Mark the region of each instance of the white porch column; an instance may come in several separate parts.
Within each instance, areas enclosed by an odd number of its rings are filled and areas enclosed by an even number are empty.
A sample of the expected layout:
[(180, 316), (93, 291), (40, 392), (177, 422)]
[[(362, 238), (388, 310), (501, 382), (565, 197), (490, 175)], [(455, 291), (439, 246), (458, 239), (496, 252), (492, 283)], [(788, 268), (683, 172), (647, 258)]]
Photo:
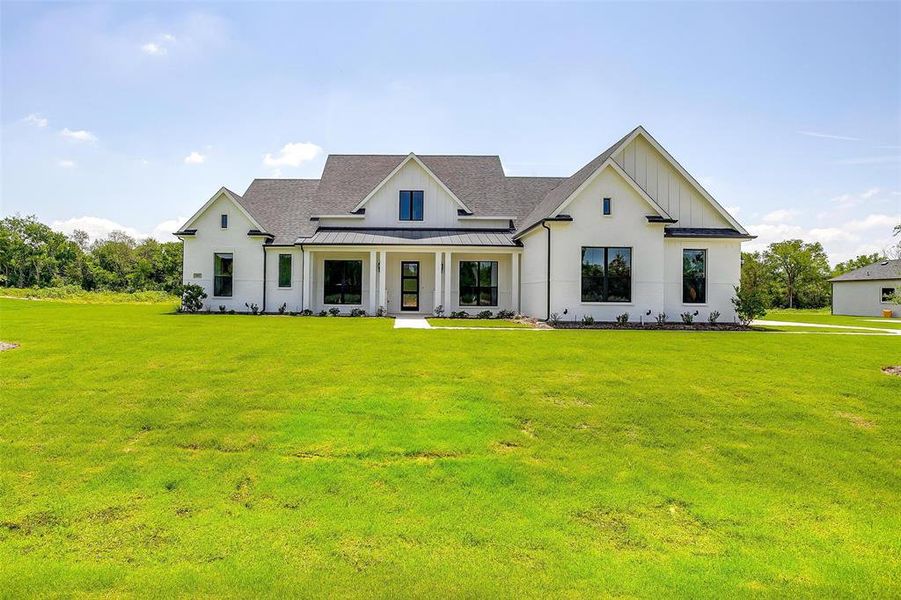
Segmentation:
[(378, 305), (384, 307), (387, 313), (388, 308), (387, 297), (386, 273), (387, 271), (387, 251), (379, 251), (378, 278), (378, 287), (379, 291), (378, 298)]
[(373, 316), (376, 312), (378, 307), (377, 302), (377, 252), (371, 249), (369, 259), (369, 313)]
[(435, 267), (433, 304), (435, 308), (443, 303), (441, 291), (442, 291), (442, 281), (443, 277), (442, 272), (442, 253), (437, 251), (435, 253)]
[(512, 309), (516, 314), (520, 314), (519, 303), (519, 285), (520, 287), (519, 278), (519, 267), (520, 255), (518, 252), (514, 252), (511, 257), (512, 273)]
[(443, 253), (444, 255), (444, 285), (443, 294), (444, 298), (443, 303), (446, 312), (450, 313), (452, 309), (451, 306), (451, 284), (452, 262), (452, 255), (450, 251), (447, 251)]
[(312, 292), (311, 277), (312, 271), (313, 253), (309, 250), (305, 250), (303, 257), (302, 290), (302, 310), (307, 309), (312, 309)]

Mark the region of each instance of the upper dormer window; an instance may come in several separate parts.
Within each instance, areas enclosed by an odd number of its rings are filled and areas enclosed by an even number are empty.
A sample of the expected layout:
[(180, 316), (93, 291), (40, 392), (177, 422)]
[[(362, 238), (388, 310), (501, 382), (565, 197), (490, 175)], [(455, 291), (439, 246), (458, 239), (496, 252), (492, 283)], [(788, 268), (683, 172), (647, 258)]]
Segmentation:
[(220, 219), (220, 225), (222, 229), (224, 229), (228, 228), (228, 215), (226, 214), (221, 214)]
[(610, 216), (612, 213), (612, 200), (608, 197), (604, 197), (602, 201), (602, 214), (605, 216)]
[(416, 191), (399, 191), (399, 220), (404, 221), (423, 221), (423, 191), (420, 190)]

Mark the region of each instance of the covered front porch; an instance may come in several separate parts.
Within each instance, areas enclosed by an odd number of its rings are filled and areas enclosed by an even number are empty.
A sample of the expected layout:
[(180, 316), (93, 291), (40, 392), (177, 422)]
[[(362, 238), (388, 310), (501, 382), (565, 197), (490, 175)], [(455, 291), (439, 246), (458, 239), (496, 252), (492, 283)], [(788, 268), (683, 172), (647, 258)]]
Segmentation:
[(447, 313), (463, 310), (472, 314), (487, 310), (494, 312), (505, 310), (520, 311), (519, 287), (521, 247), (452, 246), (419, 246), (307, 245), (303, 246), (302, 307), (317, 312), (336, 308), (345, 314), (356, 308), (375, 314), (381, 309), (392, 315), (410, 314), (431, 315), (439, 305)]

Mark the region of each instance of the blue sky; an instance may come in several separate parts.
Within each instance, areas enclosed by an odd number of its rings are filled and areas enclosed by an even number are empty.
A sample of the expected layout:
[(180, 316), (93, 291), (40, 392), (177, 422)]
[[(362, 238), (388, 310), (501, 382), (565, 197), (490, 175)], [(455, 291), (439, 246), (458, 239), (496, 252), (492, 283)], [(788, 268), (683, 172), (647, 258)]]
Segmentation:
[(499, 154), (509, 175), (568, 175), (641, 123), (749, 229), (761, 236), (750, 248), (793, 236), (823, 242), (833, 260), (887, 247), (901, 211), (901, 3), (831, 3), (437, 4), (140, 3), (102, 4), (2, 3), (2, 214), (32, 214), (66, 232), (77, 226), (99, 236), (112, 228), (164, 238), (223, 184), (241, 193), (254, 177), (318, 177), (326, 153), (448, 153)]

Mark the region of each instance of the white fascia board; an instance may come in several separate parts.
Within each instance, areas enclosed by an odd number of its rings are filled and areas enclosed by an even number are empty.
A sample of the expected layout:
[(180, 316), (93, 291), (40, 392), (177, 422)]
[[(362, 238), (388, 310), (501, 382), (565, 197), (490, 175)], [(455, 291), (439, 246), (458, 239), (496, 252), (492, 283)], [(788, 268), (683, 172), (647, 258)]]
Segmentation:
[(426, 173), (436, 181), (439, 185), (461, 208), (467, 212), (472, 212), (428, 167), (427, 167), (412, 151), (398, 166), (394, 169), (371, 191), (362, 200), (351, 212), (355, 212), (362, 208), (380, 189), (386, 185), (388, 181), (396, 175), (402, 167), (412, 160), (416, 162)]
[(179, 232), (189, 228), (197, 218), (198, 218), (217, 200), (222, 196), (224, 196), (231, 201), (233, 205), (237, 207), (242, 214), (259, 230), (265, 232), (265, 230), (247, 210), (242, 205), (225, 187), (221, 187), (183, 226), (179, 228)]

